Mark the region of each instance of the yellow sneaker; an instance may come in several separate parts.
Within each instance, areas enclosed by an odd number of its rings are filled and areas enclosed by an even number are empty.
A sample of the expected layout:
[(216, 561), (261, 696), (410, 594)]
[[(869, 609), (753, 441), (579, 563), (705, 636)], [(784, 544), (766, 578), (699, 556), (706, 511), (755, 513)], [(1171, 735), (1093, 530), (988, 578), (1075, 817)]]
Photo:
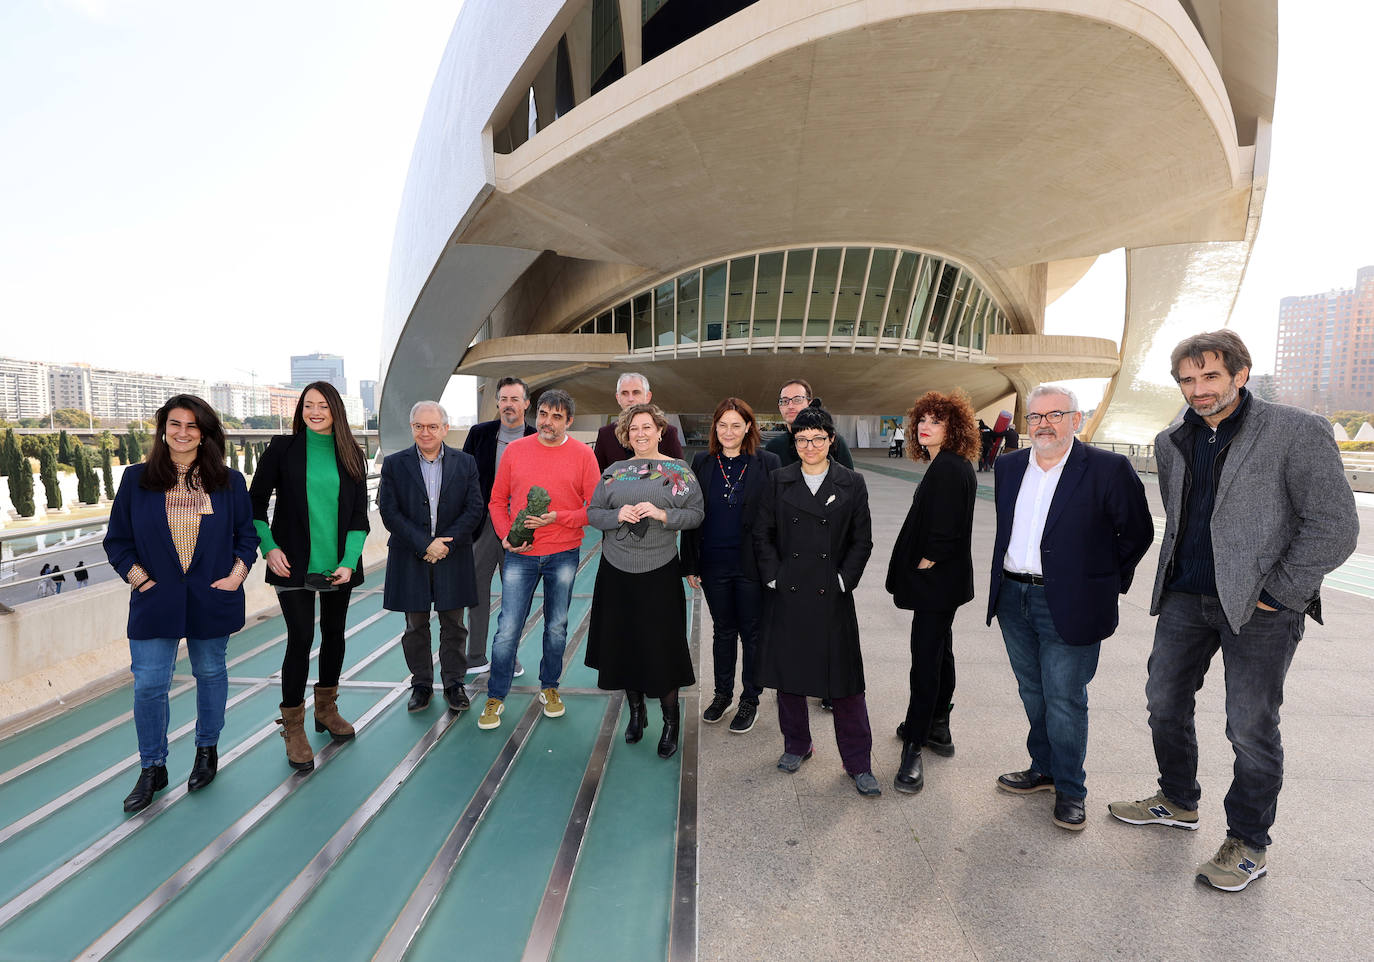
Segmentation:
[(488, 730), (498, 728), (501, 723), (500, 717), (504, 709), (503, 700), (495, 698), (488, 698), (477, 723), (479, 729)]
[(561, 717), (565, 712), (565, 707), (556, 688), (547, 688), (540, 691), (539, 699), (543, 706), (543, 714), (547, 717)]

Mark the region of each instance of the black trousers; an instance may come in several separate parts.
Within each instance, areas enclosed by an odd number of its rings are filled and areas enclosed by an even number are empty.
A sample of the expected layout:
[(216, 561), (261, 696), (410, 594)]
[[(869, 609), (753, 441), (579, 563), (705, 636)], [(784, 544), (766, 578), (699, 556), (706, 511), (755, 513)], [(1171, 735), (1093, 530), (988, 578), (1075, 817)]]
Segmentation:
[(923, 746), (928, 737), (933, 717), (947, 709), (951, 701), (955, 685), (955, 666), (952, 645), (952, 625), (956, 610), (942, 611), (919, 611), (914, 613), (910, 635), (911, 665), (909, 679), (910, 693), (905, 725), (907, 739)]
[(287, 629), (287, 640), (282, 669), (282, 707), (294, 707), (302, 704), (309, 675), (310, 654), (315, 636), (314, 624), (316, 599), (318, 595), (320, 619), (320, 652), (318, 662), (318, 684), (324, 687), (337, 686), (345, 654), (344, 630), (351, 592), (351, 586), (320, 593), (306, 589), (279, 591), (278, 597)]

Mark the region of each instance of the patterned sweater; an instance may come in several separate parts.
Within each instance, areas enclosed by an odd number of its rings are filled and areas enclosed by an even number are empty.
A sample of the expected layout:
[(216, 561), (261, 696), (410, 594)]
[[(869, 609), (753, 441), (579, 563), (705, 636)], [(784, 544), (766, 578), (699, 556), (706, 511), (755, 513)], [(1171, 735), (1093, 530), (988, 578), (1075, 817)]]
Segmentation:
[[(604, 471), (587, 510), (588, 523), (606, 532), (602, 547), (603, 558), (621, 572), (638, 573), (652, 571), (669, 562), (677, 554), (677, 531), (699, 527), (704, 517), (704, 500), (699, 481), (684, 461), (672, 459), (635, 459), (615, 462)], [(618, 519), (619, 508), (645, 501), (666, 510), (667, 523), (648, 518), (632, 526)]]

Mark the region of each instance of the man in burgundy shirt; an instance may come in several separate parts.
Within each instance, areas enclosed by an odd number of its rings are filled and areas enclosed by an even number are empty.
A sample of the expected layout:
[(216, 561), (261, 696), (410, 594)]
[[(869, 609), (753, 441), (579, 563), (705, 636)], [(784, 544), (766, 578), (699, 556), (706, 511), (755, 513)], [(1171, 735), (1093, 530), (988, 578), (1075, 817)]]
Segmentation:
[[(599, 429), (594, 446), (594, 451), (599, 469), (603, 471), (611, 464), (631, 458), (633, 453), (618, 441), (615, 435), (616, 424), (612, 423)], [(622, 411), (636, 404), (651, 403), (652, 395), (647, 378), (639, 373), (632, 372), (623, 374), (617, 380), (616, 399)], [(682, 459), (684, 454), (677, 428), (670, 424), (665, 431), (659, 447), (660, 452), (672, 458)]]

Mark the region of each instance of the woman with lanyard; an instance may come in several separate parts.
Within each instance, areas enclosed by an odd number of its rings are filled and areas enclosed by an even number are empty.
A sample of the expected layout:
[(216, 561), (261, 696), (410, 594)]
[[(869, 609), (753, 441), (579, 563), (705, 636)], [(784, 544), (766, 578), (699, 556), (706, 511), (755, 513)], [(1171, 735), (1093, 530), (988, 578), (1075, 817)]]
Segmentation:
[(701, 716), (706, 723), (718, 723), (733, 701), (735, 670), (739, 650), (743, 649), (740, 704), (728, 728), (733, 733), (747, 733), (754, 726), (761, 689), (757, 679), (757, 645), (762, 596), (755, 559), (752, 532), (759, 501), (769, 475), (780, 467), (778, 456), (761, 448), (761, 439), (753, 410), (745, 401), (729, 396), (716, 407), (707, 449), (694, 457), (691, 465), (705, 496), (705, 519), (700, 527), (684, 532), (681, 545), (683, 569), (690, 586), (703, 589), (713, 625), (714, 698)]
[[(330, 382), (316, 381), (303, 390), (293, 418), (293, 433), (273, 438), (257, 466), (251, 488), (254, 520), (268, 568), (266, 581), (276, 587), (288, 634), (282, 669), (281, 725), (289, 764), (299, 771), (313, 771), (314, 755), (304, 729), (304, 695), (314, 637), (315, 593), (319, 594), (320, 650), (314, 708), (315, 729), (341, 741), (354, 737), (354, 727), (341, 716), (337, 707), (338, 684), (344, 657), (344, 631), (351, 590), (363, 582), (360, 558), (368, 529), (365, 457), (350, 432), (341, 396)], [(269, 527), (267, 509), (275, 493), (277, 501)]]
[(208, 403), (193, 395), (175, 395), (156, 412), (157, 432), (147, 461), (126, 468), (114, 500), (103, 545), (112, 567), (132, 588), (127, 631), (134, 682), (134, 716), (141, 768), (137, 784), (123, 802), (124, 812), (141, 812), (167, 784), (169, 692), (180, 641), (185, 638), (196, 689), (195, 757), (187, 786), (193, 792), (211, 783), (217, 774), (217, 742), (224, 725), (228, 688), (226, 653), (228, 636), (245, 624), (245, 597), (242, 586), (258, 546), (244, 477), (224, 463), (225, 438), (218, 417)]

